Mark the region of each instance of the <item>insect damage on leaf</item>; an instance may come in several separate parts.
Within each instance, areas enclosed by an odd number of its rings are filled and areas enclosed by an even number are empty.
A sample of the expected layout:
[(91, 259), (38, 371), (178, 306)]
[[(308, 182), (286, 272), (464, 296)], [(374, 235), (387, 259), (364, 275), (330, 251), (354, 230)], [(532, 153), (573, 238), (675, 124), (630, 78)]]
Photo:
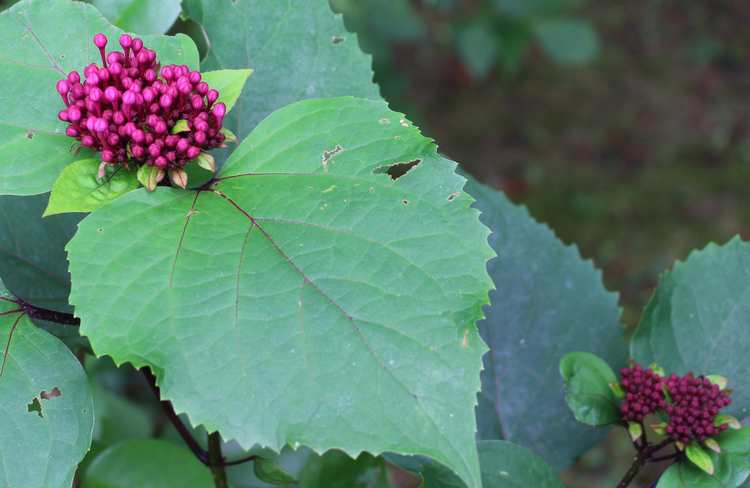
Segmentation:
[(40, 418), (44, 417), (43, 409), (42, 400), (50, 400), (62, 396), (62, 393), (58, 387), (54, 387), (49, 391), (41, 391), (39, 395), (34, 397), (31, 402), (27, 406), (27, 411), (30, 413), (36, 413)]
[(321, 157), (321, 163), (325, 171), (327, 172), (329, 162), (330, 162), (333, 157), (340, 153), (344, 150), (341, 146), (337, 144), (332, 150), (324, 151)]
[(408, 162), (403, 162), (387, 165), (379, 166), (373, 170), (373, 174), (388, 174), (392, 180), (396, 180), (406, 174), (422, 162), (418, 159)]

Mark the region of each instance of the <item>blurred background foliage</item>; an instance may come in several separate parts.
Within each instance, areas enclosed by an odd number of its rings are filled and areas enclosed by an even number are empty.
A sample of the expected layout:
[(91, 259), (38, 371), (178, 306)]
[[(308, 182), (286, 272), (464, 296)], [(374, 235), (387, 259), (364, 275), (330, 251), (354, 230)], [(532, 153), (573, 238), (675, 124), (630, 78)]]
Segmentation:
[[(624, 323), (631, 332), (661, 272), (710, 241), (724, 242), (737, 233), (750, 240), (750, 106), (745, 102), (750, 91), (750, 35), (744, 24), (750, 16), (750, 4), (744, 0), (632, 0), (625, 2), (598, 2), (582, 0), (330, 0), (335, 11), (343, 13), (348, 29), (358, 33), (363, 50), (372, 54), (376, 80), (394, 109), (405, 112), (453, 158), (481, 180), (505, 191), (514, 202), (526, 204), (534, 217), (549, 224), (566, 243), (574, 243), (603, 270), (607, 288), (620, 292)], [(87, 361), (88, 368), (96, 368), (98, 403), (115, 413), (116, 423), (98, 422), (95, 447), (108, 445), (107, 438), (127, 432), (131, 437), (174, 437), (138, 374)], [(615, 433), (562, 476), (567, 485), (574, 488), (614, 486), (631, 461), (632, 449), (627, 439)], [(142, 25), (145, 31), (160, 31), (177, 16), (176, 0), (163, 2), (164, 14), (146, 26), (124, 8), (131, 0), (89, 0), (122, 25)], [(171, 31), (187, 32), (206, 46), (196, 25), (179, 17)], [(119, 397), (126, 397), (148, 406), (147, 413)], [(15, 2), (0, 0), (0, 10)]]

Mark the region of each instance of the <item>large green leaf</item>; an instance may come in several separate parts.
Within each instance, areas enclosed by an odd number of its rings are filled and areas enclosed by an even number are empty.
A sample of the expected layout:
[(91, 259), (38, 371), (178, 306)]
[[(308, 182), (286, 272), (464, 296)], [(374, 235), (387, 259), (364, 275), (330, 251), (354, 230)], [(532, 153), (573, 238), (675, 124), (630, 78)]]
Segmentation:
[(736, 238), (722, 246), (711, 244), (703, 250), (693, 252), (685, 262), (677, 262), (672, 271), (663, 275), (657, 288), (645, 311), (631, 344), (631, 351), (634, 358), (645, 364), (657, 362), (667, 371), (682, 374), (692, 371), (696, 374), (718, 374), (728, 378), (730, 386), (739, 385), (732, 394), (733, 402), (726, 410), (742, 418), (746, 417), (750, 408), (750, 389), (742, 387), (750, 373), (750, 358), (747, 353), (750, 348), (748, 325), (750, 321), (750, 244)]
[(372, 81), (371, 57), (360, 52), (356, 37), (346, 31), (340, 15), (334, 15), (330, 9), (328, 0), (249, 0), (241, 2), (217, 2), (213, 0), (185, 0), (184, 7), (189, 16), (204, 27), (210, 43), (210, 50), (203, 64), (206, 69), (252, 68), (254, 73), (232, 113), (227, 116), (225, 124), (242, 139), (269, 113), (286, 105), (302, 99), (348, 95), (374, 99), (380, 98), (378, 88)]
[[(66, 0), (24, 0), (0, 14), (0, 84), (3, 88), (0, 98), (3, 108), (0, 112), (0, 194), (29, 195), (48, 192), (64, 165), (91, 155), (88, 151), (77, 152), (73, 147), (74, 140), (64, 135), (65, 124), (57, 119), (57, 113), (65, 106), (55, 89), (55, 83), (71, 70), (81, 70), (91, 62), (100, 62), (100, 56), (92, 41), (94, 34), (104, 32), (115, 46), (122, 31), (110, 25), (96, 9), (88, 4)], [(195, 45), (187, 36), (179, 35), (175, 37), (144, 36), (144, 44), (156, 50), (162, 63), (182, 63), (198, 67), (198, 54)]]
[(142, 34), (162, 34), (170, 28), (181, 12), (181, 0), (89, 0), (111, 23), (124, 30)]
[(716, 470), (715, 475), (709, 475), (685, 458), (672, 465), (660, 478), (657, 488), (735, 488), (742, 485), (747, 479), (750, 474), (750, 428), (744, 428), (740, 430), (728, 430), (716, 438), (722, 449), (722, 454), (712, 452), (708, 453)]
[(10, 291), (22, 299), (39, 307), (70, 313), (71, 308), (68, 304), (70, 281), (64, 247), (74, 234), (81, 216), (72, 214), (41, 218), (48, 201), (48, 194), (26, 197), (0, 196), (0, 275)]
[(238, 148), (211, 189), (196, 193), (165, 188), (129, 193), (86, 217), (67, 249), (74, 286), (70, 298), (96, 353), (111, 355), (116, 361), (153, 366), (164, 395), (195, 422), (249, 447), (256, 443), (278, 450), (286, 443), (307, 445), (319, 452), (338, 447), (351, 455), (389, 451), (430, 456), (458, 472), (471, 488), (479, 486), (478, 462), (474, 445), (474, 411), (484, 346), (475, 327), (491, 285), (484, 265), (492, 254), (470, 197), (461, 192), (465, 179), (455, 174), (455, 164), (439, 156), (433, 143), (384, 103), (351, 98), (300, 101), (269, 116)]
[(563, 468), (604, 435), (604, 431), (594, 429), (577, 422), (566, 406), (558, 366), (563, 355), (573, 350), (590, 352), (604, 358), (615, 368), (625, 363), (625, 345), (618, 322), (620, 314), (617, 303), (617, 295), (606, 291), (602, 284), (600, 272), (589, 262), (584, 261), (575, 246), (564, 246), (547, 226), (535, 222), (524, 208), (514, 205), (501, 193), (471, 180), (466, 190), (477, 199), (476, 207), (482, 211), (481, 220), (493, 230), (489, 243), (500, 257), (489, 262), (488, 269), (497, 289), (491, 293), (492, 306), (486, 310), (487, 318), (479, 324), (480, 330), (491, 351), (485, 358), (485, 369), (482, 374), (483, 389), (478, 410), (479, 432), (483, 439), (497, 438), (501, 428), (506, 439), (531, 448), (556, 468)]
[(84, 473), (82, 486), (86, 488), (210, 488), (214, 486), (211, 473), (208, 468), (201, 464), (187, 448), (169, 442), (152, 439), (139, 439), (124, 442), (111, 447), (103, 452), (95, 459)]
[(0, 284), (0, 344), (4, 348), (15, 323), (15, 328), (9, 348), (4, 370), (0, 380), (0, 417), (3, 423), (0, 431), (0, 479), (4, 488), (63, 488), (71, 486), (76, 466), (83, 458), (91, 443), (93, 424), (93, 402), (86, 377), (78, 361), (58, 339), (33, 325), (28, 318), (17, 313), (2, 315), (18, 308), (7, 300), (9, 296)]
[[(601, 426), (613, 424), (620, 420), (620, 414), (615, 395), (612, 388), (617, 382), (617, 377), (609, 365), (600, 358), (590, 353), (582, 352), (573, 352), (565, 355), (560, 362), (560, 372), (565, 384), (565, 396), (567, 404), (578, 421), (593, 426)], [(637, 439), (640, 433), (634, 435)]]

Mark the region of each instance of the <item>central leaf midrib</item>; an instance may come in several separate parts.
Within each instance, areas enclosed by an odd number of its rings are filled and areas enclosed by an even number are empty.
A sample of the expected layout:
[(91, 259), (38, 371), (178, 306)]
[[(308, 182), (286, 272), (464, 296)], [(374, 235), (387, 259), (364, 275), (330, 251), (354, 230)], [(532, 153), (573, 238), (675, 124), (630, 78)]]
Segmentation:
[[(289, 265), (296, 272), (327, 301), (341, 312), (350, 324), (381, 369), (389, 374), (394, 381), (416, 402), (424, 416), (432, 425), (437, 433), (447, 441), (453, 451), (457, 454), (468, 473), (472, 472), (462, 452), (456, 448), (450, 437), (442, 434), (438, 425), (423, 405), (421, 397), (416, 393), (412, 392), (407, 386), (392, 370), (388, 368), (370, 344), (368, 340), (356, 322), (357, 320), (323, 290), (300, 268), (294, 262), (279, 246), (272, 237), (263, 227), (258, 224), (257, 220), (226, 194), (218, 190), (212, 190), (213, 193), (220, 197), (229, 205), (234, 208), (249, 220), (268, 241), (274, 249)], [(387, 329), (393, 330), (384, 325)]]

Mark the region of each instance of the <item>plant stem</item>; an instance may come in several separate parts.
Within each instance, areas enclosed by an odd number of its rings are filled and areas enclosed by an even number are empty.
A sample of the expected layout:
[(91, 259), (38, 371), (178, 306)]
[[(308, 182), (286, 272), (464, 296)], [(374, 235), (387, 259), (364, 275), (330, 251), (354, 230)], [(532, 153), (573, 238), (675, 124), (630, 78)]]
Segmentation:
[(160, 390), (156, 383), (156, 379), (150, 369), (142, 367), (141, 371), (155, 395), (160, 401), (161, 406), (166, 416), (178, 432), (183, 440), (197, 458), (204, 464), (209, 464), (209, 453), (205, 451), (193, 437), (191, 432), (188, 430), (174, 410), (172, 404), (167, 400), (161, 400)]
[(228, 484), (221, 449), (221, 438), (218, 432), (215, 432), (208, 435), (209, 459), (209, 466), (212, 472), (216, 488), (228, 488)]
[(80, 320), (71, 314), (40, 308), (18, 299), (18, 303), (27, 316), (38, 319), (56, 323), (61, 325), (80, 326)]
[[(672, 443), (672, 439), (665, 439), (660, 443), (652, 446), (646, 445), (638, 449), (637, 455), (634, 459), (634, 461), (630, 468), (617, 486), (617, 488), (627, 488), (635, 478), (641, 469), (648, 462), (659, 458), (652, 458), (653, 454), (659, 451)], [(666, 458), (667, 459), (671, 458), (671, 456)]]

